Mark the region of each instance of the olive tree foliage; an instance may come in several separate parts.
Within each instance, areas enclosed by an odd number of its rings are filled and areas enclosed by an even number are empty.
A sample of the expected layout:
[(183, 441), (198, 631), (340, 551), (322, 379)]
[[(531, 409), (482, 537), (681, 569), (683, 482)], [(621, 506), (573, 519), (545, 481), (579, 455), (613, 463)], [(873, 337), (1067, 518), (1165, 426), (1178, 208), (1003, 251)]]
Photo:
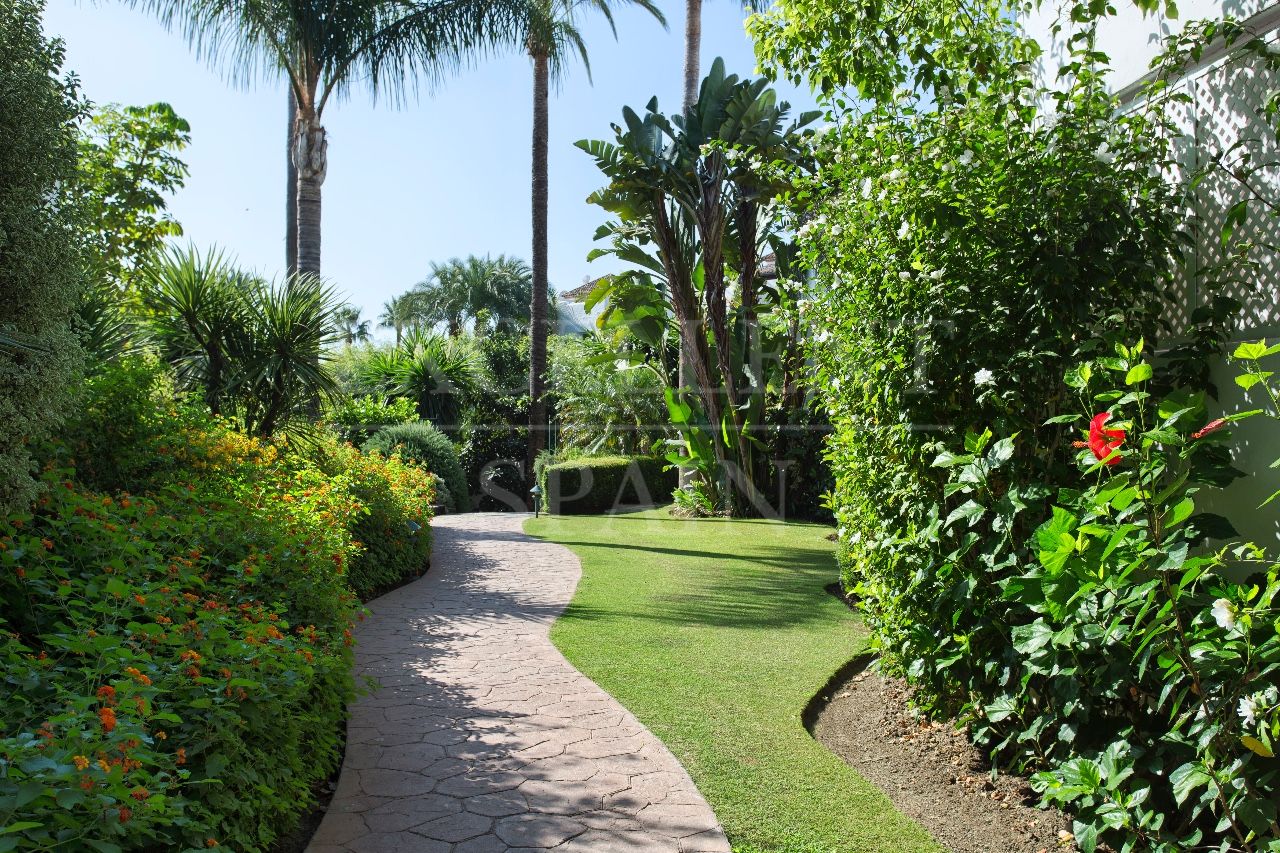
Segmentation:
[(14, 508), (29, 502), (36, 493), (30, 448), (64, 416), (83, 358), (73, 326), (74, 311), (82, 291), (81, 250), (74, 226), (76, 214), (71, 193), (76, 173), (76, 126), (84, 111), (74, 77), (62, 73), (63, 45), (42, 36), (40, 26), (43, 4), (37, 0), (0, 0), (0, 133), (0, 297), (0, 506)]

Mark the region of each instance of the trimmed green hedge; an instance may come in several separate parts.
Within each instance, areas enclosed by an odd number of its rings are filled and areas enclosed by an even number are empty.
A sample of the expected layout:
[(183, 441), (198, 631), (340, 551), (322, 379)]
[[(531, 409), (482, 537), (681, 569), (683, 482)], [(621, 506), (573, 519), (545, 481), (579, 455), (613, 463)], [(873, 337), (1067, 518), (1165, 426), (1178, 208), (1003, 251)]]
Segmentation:
[(586, 514), (606, 512), (620, 506), (646, 505), (666, 502), (677, 483), (677, 471), (664, 469), (668, 463), (664, 460), (648, 457), (607, 456), (578, 458), (562, 461), (544, 457), (537, 463), (537, 478), (544, 497), (544, 506), (551, 514)]

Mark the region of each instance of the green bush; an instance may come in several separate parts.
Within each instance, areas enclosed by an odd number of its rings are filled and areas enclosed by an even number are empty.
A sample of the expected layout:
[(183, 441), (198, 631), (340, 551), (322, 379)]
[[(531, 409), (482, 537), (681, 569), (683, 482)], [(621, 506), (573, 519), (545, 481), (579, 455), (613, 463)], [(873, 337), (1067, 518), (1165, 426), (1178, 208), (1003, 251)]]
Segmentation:
[[(942, 454), (935, 463), (949, 475), (949, 499), (925, 537), (948, 553), (931, 578), (919, 578), (911, 596), (931, 595), (951, 609), (950, 590), (991, 588), (1000, 594), (973, 596), (987, 627), (938, 643), (916, 674), (935, 691), (948, 683), (961, 686), (967, 696), (961, 710), (977, 740), (1016, 766), (1039, 770), (1032, 783), (1047, 799), (1075, 811), (1077, 840), (1084, 851), (1104, 842), (1117, 849), (1175, 851), (1245, 840), (1246, 849), (1274, 850), (1280, 842), (1276, 827), (1280, 771), (1272, 757), (1280, 737), (1280, 565), (1251, 545), (1209, 550), (1205, 541), (1234, 535), (1225, 519), (1197, 511), (1197, 493), (1231, 481), (1228, 420), (1206, 421), (1203, 395), (1182, 392), (1160, 397), (1151, 392), (1153, 370), (1138, 347), (1119, 347), (1118, 354), (1087, 362), (1067, 375), (1082, 414), (1062, 416), (1084, 434), (1074, 458), (1077, 476), (1054, 496), (1050, 513), (1027, 511), (1019, 485), (1006, 477), (1019, 437), (994, 441), (990, 431), (968, 435), (965, 454)], [(1047, 517), (1027, 541), (992, 534), (1022, 528), (1023, 516)], [(1256, 575), (1246, 584), (1228, 580), (1231, 565)]]
[(464, 411), (460, 456), (473, 494), (477, 496), (477, 509), (489, 511), (504, 511), (512, 509), (511, 502), (523, 502), (528, 486), (523, 472), (528, 443), (528, 387), (529, 337), (510, 334), (489, 334), (477, 341), (482, 367), (481, 384), (468, 400)]
[(418, 467), (325, 440), (306, 453), (285, 451), (234, 431), (201, 410), (171, 403), (164, 375), (152, 364), (126, 360), (93, 376), (55, 446), (40, 449), (47, 460), (44, 495), (27, 511), (0, 516), (0, 687), (9, 700), (0, 707), (0, 800), (10, 849), (191, 850), (216, 844), (228, 850), (263, 851), (292, 826), (340, 760), (341, 727), (353, 689), (349, 645), (358, 601), (423, 570), (429, 553), (433, 477)]
[(0, 710), (0, 803), (6, 803), (6, 836), (21, 849), (195, 849), (212, 842), (236, 850), (261, 851), (291, 826), (338, 761), (341, 725), (353, 691), (349, 633), (356, 603), (342, 572), (357, 553), (350, 533), (362, 509), (348, 488), (313, 469), (282, 464), (271, 450), (210, 422), (198, 433), (184, 421), (174, 429), (189, 441), (167, 448), (186, 474), (166, 476), (149, 495), (95, 492), (76, 483), (74, 472), (51, 467), (44, 476), (49, 489), (32, 510), (0, 518), (0, 656), (6, 700)]
[(621, 506), (664, 502), (676, 487), (678, 476), (674, 470), (665, 470), (669, 464), (664, 460), (648, 457), (607, 456), (601, 457), (583, 457), (560, 461), (545, 454), (537, 461), (537, 482), (542, 492), (545, 510), (553, 514), (585, 514), (606, 512)]
[(73, 203), (78, 153), (76, 127), (83, 111), (72, 78), (60, 79), (63, 45), (43, 39), (41, 32), (43, 5), (39, 0), (3, 0), (0, 4), (0, 137), (0, 320), (0, 510), (24, 507), (36, 493), (29, 448), (47, 435), (68, 409), (83, 355), (72, 322), (84, 288), (79, 238), (73, 228), (78, 216)]
[(332, 407), (325, 419), (333, 425), (340, 439), (358, 445), (364, 443), (376, 432), (384, 427), (417, 421), (418, 415), (413, 400), (401, 397), (388, 399), (377, 395), (365, 395), (344, 398)]
[(420, 575), (426, 570), (431, 550), (430, 520), (436, 493), (436, 476), (413, 464), (402, 462), (398, 455), (385, 458), (377, 454), (363, 454), (352, 446), (329, 441), (319, 445), (311, 454), (319, 470), (327, 477), (344, 481), (353, 497), (363, 508), (351, 532), (361, 551), (350, 561), (346, 574), (348, 583), (360, 600), (367, 601), (406, 580)]
[(361, 448), (366, 452), (376, 452), (386, 455), (397, 453), (405, 459), (416, 463), (444, 479), (452, 506), (466, 512), (470, 507), (465, 473), (460, 463), (457, 449), (445, 434), (428, 422), (413, 422), (384, 428), (375, 433)]

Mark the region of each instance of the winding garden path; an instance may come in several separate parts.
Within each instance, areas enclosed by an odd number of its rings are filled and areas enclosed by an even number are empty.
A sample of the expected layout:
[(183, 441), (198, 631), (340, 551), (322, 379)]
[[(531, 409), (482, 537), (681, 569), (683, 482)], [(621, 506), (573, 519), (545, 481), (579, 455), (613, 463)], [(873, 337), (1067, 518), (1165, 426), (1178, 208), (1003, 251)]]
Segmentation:
[(597, 853), (728, 853), (729, 845), (713, 813), (671, 752), (620, 704), (572, 666), (548, 640), (549, 627), (571, 599), (582, 570), (572, 551), (522, 534), (523, 514), (463, 514), (436, 518), (432, 569), (421, 579), (375, 600), (357, 633), (356, 677), (377, 679), (377, 688), (354, 703), (348, 729), (348, 745), (338, 789), (307, 853), (478, 853), (549, 850)]

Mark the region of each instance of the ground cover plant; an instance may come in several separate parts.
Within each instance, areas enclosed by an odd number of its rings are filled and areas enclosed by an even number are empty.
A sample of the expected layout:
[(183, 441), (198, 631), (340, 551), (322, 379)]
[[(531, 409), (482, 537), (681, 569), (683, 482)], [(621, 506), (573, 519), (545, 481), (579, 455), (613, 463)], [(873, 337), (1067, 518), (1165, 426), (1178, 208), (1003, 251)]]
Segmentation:
[(830, 529), (816, 525), (721, 519), (681, 520), (664, 509), (604, 517), (546, 517), (526, 523), (527, 532), (569, 546), (582, 560), (583, 576), (571, 605), (552, 629), (552, 639), (574, 665), (623, 703), (673, 750), (718, 815), (736, 850), (823, 853), (851, 850), (939, 850), (924, 831), (894, 810), (885, 797), (811, 737), (801, 722), (801, 710), (832, 674), (866, 647), (866, 634), (842, 602), (823, 591), (830, 578), (831, 545), (825, 538)]

